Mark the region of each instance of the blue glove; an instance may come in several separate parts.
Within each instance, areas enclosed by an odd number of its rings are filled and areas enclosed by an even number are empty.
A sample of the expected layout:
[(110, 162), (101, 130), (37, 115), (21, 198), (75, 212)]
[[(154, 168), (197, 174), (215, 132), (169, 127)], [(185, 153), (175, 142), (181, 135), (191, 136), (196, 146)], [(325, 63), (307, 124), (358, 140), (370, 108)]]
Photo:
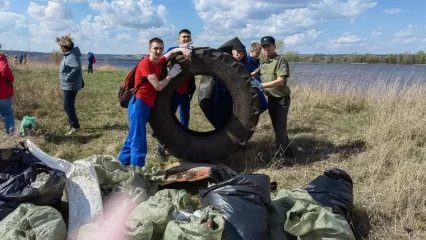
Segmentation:
[(251, 82), (250, 82), (252, 87), (260, 89), (262, 89), (262, 85), (258, 80), (254, 79), (253, 78)]

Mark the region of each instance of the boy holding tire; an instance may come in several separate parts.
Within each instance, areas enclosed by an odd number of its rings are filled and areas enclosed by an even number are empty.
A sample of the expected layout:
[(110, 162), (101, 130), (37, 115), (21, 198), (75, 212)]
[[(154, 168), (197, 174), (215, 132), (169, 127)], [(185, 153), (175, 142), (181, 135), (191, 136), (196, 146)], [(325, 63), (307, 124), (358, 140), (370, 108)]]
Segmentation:
[[(189, 125), (190, 113), (190, 102), (195, 91), (196, 90), (195, 77), (192, 77), (185, 80), (180, 84), (176, 90), (172, 100), (172, 112), (174, 115), (179, 107), (180, 119), (181, 124), (184, 128), (188, 129)], [(179, 33), (177, 40), (180, 48), (186, 48), (190, 49), (193, 47), (189, 46), (192, 44), (191, 32), (187, 29), (182, 29)], [(161, 144), (158, 144), (158, 154), (161, 158), (165, 158), (166, 156), (165, 152)], [(174, 49), (178, 47), (170, 47), (165, 53), (165, 54)]]
[(173, 54), (180, 52), (190, 60), (191, 50), (186, 48), (176, 48), (163, 55), (164, 49), (164, 43), (162, 39), (158, 38), (154, 38), (149, 41), (149, 56), (147, 56), (138, 64), (135, 77), (135, 87), (145, 78), (148, 80), (142, 84), (130, 101), (128, 107), (129, 129), (128, 137), (125, 141), (124, 145), (119, 154), (118, 159), (123, 165), (129, 165), (141, 167), (145, 166), (145, 160), (147, 152), (146, 125), (152, 108), (154, 109), (157, 92), (165, 88), (170, 80), (181, 72), (180, 64), (176, 64), (168, 71), (168, 75), (160, 81), (161, 67)]
[(255, 79), (251, 80), (251, 85), (259, 89), (263, 89), (268, 97), (268, 109), (272, 124), (274, 129), (276, 141), (276, 148), (281, 154), (284, 152), (286, 156), (292, 157), (291, 149), (287, 148), (289, 143), (287, 132), (287, 117), (290, 104), (290, 95), (291, 91), (287, 85), (287, 80), (290, 75), (288, 62), (276, 52), (275, 39), (271, 36), (266, 36), (261, 38), (261, 44), (264, 53), (267, 57), (266, 61), (262, 63), (260, 67), (255, 70), (251, 73), (252, 77), (256, 77), (260, 75), (262, 82)]

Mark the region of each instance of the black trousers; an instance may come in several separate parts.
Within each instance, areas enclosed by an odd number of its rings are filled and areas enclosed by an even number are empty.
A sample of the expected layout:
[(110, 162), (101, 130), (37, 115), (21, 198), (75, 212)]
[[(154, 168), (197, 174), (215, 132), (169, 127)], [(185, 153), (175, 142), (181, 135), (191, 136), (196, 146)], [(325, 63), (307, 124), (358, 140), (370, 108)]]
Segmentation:
[(283, 153), (286, 149), (289, 143), (287, 131), (287, 118), (291, 100), (290, 101), (290, 96), (280, 97), (276, 97), (268, 96), (268, 108), (269, 114), (271, 119), (275, 134), (276, 144), (277, 151), (282, 151)]
[(93, 73), (93, 63), (89, 63), (88, 66), (87, 74), (88, 73)]
[(80, 125), (77, 116), (75, 106), (76, 94), (77, 96), (78, 91), (66, 90), (64, 90), (64, 109), (68, 117), (68, 121), (70, 126), (73, 128), (80, 128)]

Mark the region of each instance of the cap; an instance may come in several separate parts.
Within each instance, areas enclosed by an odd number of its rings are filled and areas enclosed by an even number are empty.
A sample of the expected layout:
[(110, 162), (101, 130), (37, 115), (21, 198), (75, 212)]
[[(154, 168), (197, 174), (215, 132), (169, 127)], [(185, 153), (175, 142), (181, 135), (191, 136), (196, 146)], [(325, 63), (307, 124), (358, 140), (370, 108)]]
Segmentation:
[(245, 50), (245, 46), (241, 43), (238, 43), (234, 45), (232, 50)]
[(261, 41), (261, 45), (271, 44), (275, 44), (275, 39), (271, 36), (266, 36), (262, 38)]

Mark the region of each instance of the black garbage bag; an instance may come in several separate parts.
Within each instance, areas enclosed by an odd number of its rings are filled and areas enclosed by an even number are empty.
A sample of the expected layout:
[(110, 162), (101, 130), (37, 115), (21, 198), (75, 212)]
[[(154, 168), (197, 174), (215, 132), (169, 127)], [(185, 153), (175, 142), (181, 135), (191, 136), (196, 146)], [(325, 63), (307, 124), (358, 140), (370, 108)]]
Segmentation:
[(325, 171), (323, 175), (319, 176), (312, 181), (303, 188), (311, 195), (313, 199), (321, 205), (332, 208), (333, 212), (341, 215), (348, 220), (348, 214), (352, 214), (353, 208), (353, 182), (349, 174), (342, 170), (337, 168), (333, 168)]
[(32, 203), (36, 205), (58, 207), (60, 203), (66, 181), (65, 173), (58, 170), (52, 169), (31, 154), (27, 149), (18, 147), (9, 149), (0, 149), (0, 220), (1, 220), (16, 209), (21, 203)]
[(229, 180), (200, 191), (200, 194), (203, 207), (212, 206), (223, 215), (226, 221), (222, 237), (225, 240), (260, 240), (269, 239), (268, 213), (271, 202), (270, 195), (270, 179), (268, 175), (258, 174), (254, 175), (239, 175)]

